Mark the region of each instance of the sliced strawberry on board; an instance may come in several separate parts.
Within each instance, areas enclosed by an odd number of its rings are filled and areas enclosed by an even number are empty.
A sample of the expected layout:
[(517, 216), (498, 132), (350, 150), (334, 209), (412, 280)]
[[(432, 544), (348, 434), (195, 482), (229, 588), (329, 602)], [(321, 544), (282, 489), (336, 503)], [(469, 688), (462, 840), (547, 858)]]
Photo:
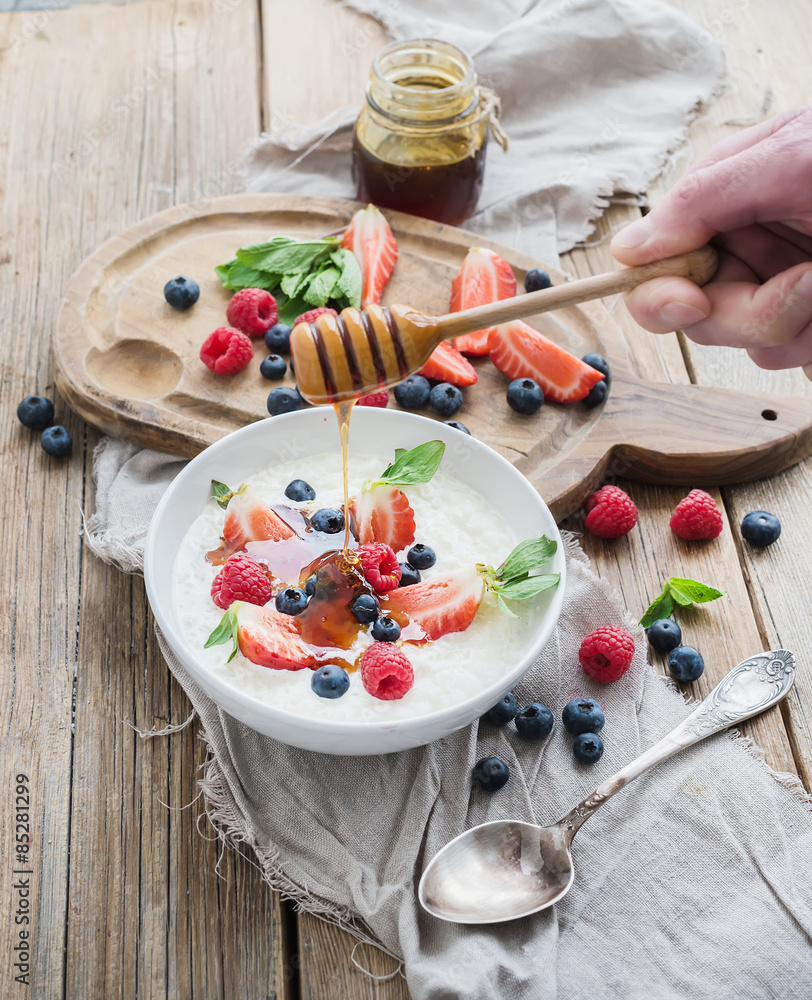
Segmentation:
[(463, 387), (475, 384), (478, 378), (476, 371), (467, 359), (454, 347), (446, 341), (441, 341), (432, 353), (424, 366), (420, 370), (419, 374), (427, 378), (441, 382), (447, 382), (453, 385)]
[(465, 631), (473, 620), (485, 594), (485, 581), (474, 566), (472, 569), (440, 576), (391, 591), (382, 607), (388, 612), (392, 611), (404, 613), (413, 621), (418, 623), (428, 639), (435, 640), (449, 633)]
[(416, 529), (414, 513), (405, 494), (397, 487), (384, 483), (379, 483), (364, 492), (354, 501), (353, 508), (358, 538), (361, 545), (377, 542), (390, 546), (396, 553), (409, 546), (414, 542)]
[[(517, 283), (510, 265), (493, 251), (483, 248), (471, 248), (468, 253), (458, 273), (452, 283), (452, 291), (449, 309), (454, 312), (512, 297), (517, 294)], [(457, 337), (452, 343), (458, 350), (476, 356), (488, 355), (488, 340), (491, 327)]]
[(546, 398), (561, 403), (569, 403), (584, 399), (595, 384), (604, 378), (603, 374), (585, 363), (522, 321), (514, 321), (493, 328), (489, 338), (489, 351), (491, 359), (498, 370), (510, 379), (533, 378), (541, 387)]
[(295, 619), (272, 609), (241, 602), (234, 602), (205, 644), (206, 648), (230, 641), (234, 644), (229, 660), (239, 651), (253, 663), (273, 669), (298, 670), (313, 666), (317, 663), (311, 649), (300, 637)]
[(361, 307), (364, 308), (370, 304), (379, 302), (384, 288), (392, 275), (398, 256), (397, 242), (385, 217), (375, 205), (371, 204), (355, 213), (343, 237), (342, 247), (351, 251), (358, 261), (362, 277)]

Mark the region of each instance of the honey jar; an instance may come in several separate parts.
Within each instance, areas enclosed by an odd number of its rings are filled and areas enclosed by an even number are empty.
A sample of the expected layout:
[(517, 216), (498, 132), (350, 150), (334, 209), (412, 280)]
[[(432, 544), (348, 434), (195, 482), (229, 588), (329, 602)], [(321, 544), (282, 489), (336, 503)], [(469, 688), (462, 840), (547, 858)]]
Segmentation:
[(394, 42), (378, 52), (372, 64), (365, 105), (358, 116), (353, 139), (352, 171), (358, 200), (451, 224), (459, 224), (474, 211), (483, 184), (489, 127), (503, 147), (507, 142), (498, 123), (498, 101), (491, 91), (479, 85), (471, 58), (454, 46), (432, 38)]

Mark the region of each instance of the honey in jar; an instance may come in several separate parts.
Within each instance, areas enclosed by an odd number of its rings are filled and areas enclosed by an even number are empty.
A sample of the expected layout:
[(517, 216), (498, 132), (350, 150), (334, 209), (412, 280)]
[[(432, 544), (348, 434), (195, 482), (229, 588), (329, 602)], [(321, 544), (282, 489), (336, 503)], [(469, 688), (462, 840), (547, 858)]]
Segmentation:
[(373, 60), (365, 103), (357, 121), (353, 140), (352, 171), (358, 200), (451, 224), (459, 224), (473, 212), (482, 189), (489, 123), (494, 123), (494, 101), (483, 96), (487, 92), (478, 86), (472, 60), (458, 48), (439, 40), (419, 39), (393, 43), (383, 48)]

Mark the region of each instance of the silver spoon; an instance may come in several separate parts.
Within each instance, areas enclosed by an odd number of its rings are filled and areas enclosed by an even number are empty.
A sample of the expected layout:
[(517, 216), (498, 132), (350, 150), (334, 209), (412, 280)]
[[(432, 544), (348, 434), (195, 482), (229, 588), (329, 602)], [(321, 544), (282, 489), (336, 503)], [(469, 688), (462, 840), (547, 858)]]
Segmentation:
[(458, 836), (438, 852), (423, 873), (417, 893), (421, 904), (431, 915), (447, 921), (468, 924), (500, 923), (526, 916), (553, 905), (568, 892), (575, 876), (570, 846), (578, 830), (606, 801), (641, 774), (683, 749), (765, 710), (783, 699), (795, 682), (795, 657), (788, 650), (776, 650), (755, 655), (736, 666), (688, 717), (669, 734), (606, 781), (555, 824), (545, 828), (519, 821), (494, 821), (479, 825)]

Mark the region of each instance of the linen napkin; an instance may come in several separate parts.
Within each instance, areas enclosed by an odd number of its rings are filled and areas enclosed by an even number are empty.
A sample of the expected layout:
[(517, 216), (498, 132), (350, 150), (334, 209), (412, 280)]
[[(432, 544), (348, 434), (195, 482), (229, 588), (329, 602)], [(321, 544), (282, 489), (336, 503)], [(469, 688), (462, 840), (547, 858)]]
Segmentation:
[[(798, 780), (788, 775), (775, 777), (744, 741), (723, 734), (683, 752), (622, 791), (582, 828), (575, 841), (576, 881), (570, 893), (549, 911), (512, 923), (469, 928), (440, 922), (421, 911), (414, 892), (425, 864), (448, 841), (474, 824), (503, 817), (550, 824), (609, 776), (675, 726), (690, 711), (681, 696), (665, 684), (645, 662), (645, 636), (570, 538), (568, 542), (568, 580), (564, 610), (549, 644), (515, 690), (520, 705), (537, 699), (551, 708), (558, 721), (551, 737), (541, 744), (521, 741), (511, 725), (502, 729), (481, 722), (425, 747), (379, 757), (335, 757), (291, 748), (259, 734), (225, 714), (197, 686), (158, 635), (166, 661), (197, 711), (211, 753), (202, 783), (210, 816), (226, 840), (253, 848), (268, 884), (290, 896), (303, 908), (342, 924), (365, 940), (371, 935), (401, 959), (414, 1000), (591, 1000), (595, 998), (713, 1000), (807, 1000), (812, 979), (812, 817)], [(158, 495), (177, 473), (177, 460), (107, 439), (97, 456), (98, 509), (87, 525), (87, 544), (104, 559), (122, 558), (114, 540), (124, 536), (132, 569)], [(582, 636), (606, 623), (627, 627), (637, 639), (635, 661), (621, 682), (606, 686), (590, 681), (578, 666), (577, 651)], [(606, 715), (604, 758), (591, 768), (576, 764), (559, 716), (565, 703), (581, 695), (598, 698)], [(512, 769), (506, 788), (492, 795), (471, 788), (471, 769), (479, 757), (498, 754)], [(109, 501), (123, 484), (132, 503), (126, 510)]]

